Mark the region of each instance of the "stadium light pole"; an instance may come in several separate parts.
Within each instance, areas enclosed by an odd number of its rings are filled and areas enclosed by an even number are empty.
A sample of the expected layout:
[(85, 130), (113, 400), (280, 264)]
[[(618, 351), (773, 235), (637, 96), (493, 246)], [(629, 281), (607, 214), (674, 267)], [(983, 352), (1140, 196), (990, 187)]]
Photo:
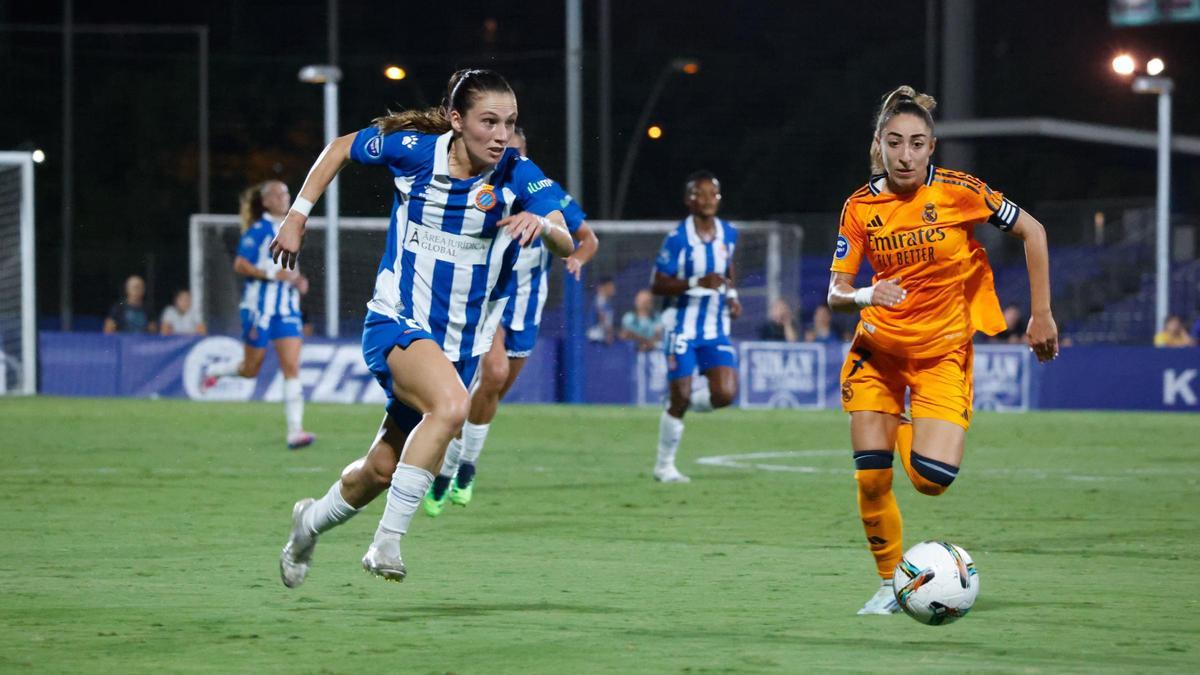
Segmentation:
[[(336, 176), (325, 191), (326, 235), (326, 337), (339, 337), (339, 277), (340, 273), (339, 256), (339, 202), (338, 181)], [(322, 84), (324, 89), (324, 136), (327, 144), (337, 138), (338, 118), (338, 86), (342, 76), (342, 70), (334, 65), (308, 65), (301, 69), (298, 76), (301, 83)]]
[[(1170, 246), (1169, 215), (1170, 211), (1171, 131), (1172, 116), (1171, 101), (1174, 85), (1173, 79), (1160, 75), (1166, 66), (1161, 59), (1153, 58), (1146, 65), (1146, 75), (1136, 75), (1132, 81), (1132, 90), (1136, 93), (1157, 95), (1158, 99), (1156, 214), (1156, 278), (1155, 331), (1161, 329), (1169, 312)], [(1114, 58), (1112, 63), (1114, 71), (1121, 75), (1133, 75), (1135, 68), (1133, 58), (1125, 53)]]
[(671, 75), (678, 73), (693, 75), (699, 72), (699, 62), (693, 59), (675, 58), (666, 64), (657, 77), (643, 107), (634, 131), (630, 136), (628, 147), (623, 161), (612, 211), (612, 219), (619, 220), (622, 216), (628, 189), (641, 140), (654, 107)]

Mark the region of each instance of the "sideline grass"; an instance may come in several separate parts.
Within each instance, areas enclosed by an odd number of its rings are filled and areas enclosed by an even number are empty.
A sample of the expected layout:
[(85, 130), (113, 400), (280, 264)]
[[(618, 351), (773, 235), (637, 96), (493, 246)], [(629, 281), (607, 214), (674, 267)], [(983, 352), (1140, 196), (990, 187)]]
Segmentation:
[[(314, 447), (293, 454), (282, 448), (282, 411), (278, 405), (38, 398), (0, 400), (0, 672), (332, 672), (477, 673), (528, 672), (1077, 671), (1192, 671), (1200, 651), (1200, 550), (1200, 433), (1195, 416), (1097, 413), (980, 414), (969, 436), (965, 469), (949, 494), (924, 498), (897, 476), (908, 544), (934, 537), (958, 542), (976, 557), (983, 586), (975, 612), (955, 625), (931, 629), (903, 617), (858, 617), (853, 614), (877, 584), (856, 515), (845, 418), (837, 413), (727, 411), (689, 418), (680, 465), (694, 483), (667, 487), (649, 480), (658, 413), (641, 408), (512, 406), (501, 410), (483, 458), (475, 502), (434, 520), (419, 514), (404, 547), (410, 578), (398, 586), (367, 577), (358, 566), (383, 503), (322, 538), (308, 583), (290, 591), (277, 580), (277, 558), (296, 498), (323, 494), (345, 464), (363, 453), (383, 412), (367, 406), (309, 406), (307, 422), (321, 437)], [(754, 452), (779, 453), (756, 461), (775, 470), (697, 465), (696, 457)]]

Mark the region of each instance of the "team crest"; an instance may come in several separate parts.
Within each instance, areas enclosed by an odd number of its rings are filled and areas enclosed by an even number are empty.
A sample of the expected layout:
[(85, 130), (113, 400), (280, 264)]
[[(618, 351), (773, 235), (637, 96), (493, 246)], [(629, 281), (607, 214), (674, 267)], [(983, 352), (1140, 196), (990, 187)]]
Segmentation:
[(937, 214), (935, 206), (933, 203), (928, 203), (924, 206), (923, 219), (926, 223), (932, 224), (937, 221)]
[(497, 198), (492, 185), (488, 184), (482, 187), (476, 194), (474, 200), (475, 207), (483, 211), (490, 211), (497, 203)]
[(841, 395), (843, 402), (849, 403), (854, 397), (854, 393), (850, 382), (846, 381), (847, 382), (843, 382), (841, 389)]

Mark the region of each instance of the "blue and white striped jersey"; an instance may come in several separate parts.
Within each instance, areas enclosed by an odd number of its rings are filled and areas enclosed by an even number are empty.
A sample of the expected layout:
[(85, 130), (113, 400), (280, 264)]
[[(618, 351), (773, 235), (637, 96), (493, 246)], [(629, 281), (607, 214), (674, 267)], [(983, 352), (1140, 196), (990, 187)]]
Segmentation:
[[(737, 229), (729, 222), (718, 218), (714, 237), (707, 242), (697, 234), (693, 219), (690, 215), (665, 239), (655, 263), (655, 270), (669, 276), (684, 279), (715, 273), (728, 276), (738, 236)], [(725, 291), (694, 287), (677, 297), (669, 298), (663, 316), (664, 329), (676, 337), (691, 340), (714, 340), (727, 338), (729, 334), (729, 320)]]
[[(504, 311), (502, 325), (513, 331), (520, 331), (540, 326), (544, 306), (549, 293), (549, 272), (553, 258), (540, 239), (536, 237), (528, 247), (520, 249), (514, 268), (511, 287), (511, 298)], [(562, 213), (570, 233), (574, 236), (587, 217), (580, 205), (555, 182), (551, 188), (557, 191), (550, 196), (558, 198), (558, 208)]]
[[(295, 287), (285, 282), (247, 278), (244, 283), (240, 308), (250, 310), (259, 319), (275, 316), (300, 315), (299, 293)], [(282, 221), (274, 219), (270, 214), (265, 214), (263, 218), (252, 224), (242, 235), (237, 252), (238, 256), (246, 259), (257, 268), (273, 277), (282, 267), (273, 261), (269, 248)]]
[(394, 177), (394, 199), (385, 250), (378, 269), (374, 293), (367, 309), (388, 316), (414, 320), (434, 336), (451, 362), (486, 353), (508, 297), (506, 292), (518, 246), (496, 223), (512, 213), (515, 206), (543, 217), (560, 208), (550, 181), (535, 164), (509, 148), (496, 166), (475, 177), (459, 180), (449, 176), (448, 155), (452, 132), (436, 135), (404, 130), (385, 135), (373, 126), (360, 131), (351, 146), (351, 158), (359, 163), (388, 166)]

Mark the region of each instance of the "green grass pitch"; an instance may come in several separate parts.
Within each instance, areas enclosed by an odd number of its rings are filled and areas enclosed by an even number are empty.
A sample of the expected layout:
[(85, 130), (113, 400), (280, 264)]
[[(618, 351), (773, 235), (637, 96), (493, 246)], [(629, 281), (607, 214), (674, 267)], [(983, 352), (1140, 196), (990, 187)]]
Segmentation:
[[(352, 522), (323, 536), (307, 584), (293, 591), (280, 584), (276, 565), (296, 498), (322, 495), (345, 464), (364, 453), (383, 414), (377, 407), (311, 405), (306, 419), (319, 444), (297, 453), (283, 449), (281, 405), (36, 398), (0, 400), (0, 672), (340, 672), (466, 673), (926, 671), (1083, 672), (1193, 671), (1200, 660), (1200, 423), (1194, 415), (1088, 413), (980, 414), (970, 434), (964, 469), (953, 489), (938, 499), (920, 496), (897, 475), (908, 545), (929, 537), (957, 542), (973, 554), (981, 574), (981, 596), (972, 615), (951, 626), (925, 627), (904, 616), (858, 617), (854, 613), (877, 585), (857, 517), (845, 417), (835, 412), (731, 411), (689, 416), (679, 463), (693, 484), (664, 486), (650, 481), (658, 414), (654, 409), (518, 406), (502, 408), (483, 458), (474, 502), (434, 520), (419, 514), (404, 545), (409, 580), (393, 585), (366, 575), (358, 565), (382, 510), (382, 498)], [(699, 465), (699, 457), (759, 454)]]

